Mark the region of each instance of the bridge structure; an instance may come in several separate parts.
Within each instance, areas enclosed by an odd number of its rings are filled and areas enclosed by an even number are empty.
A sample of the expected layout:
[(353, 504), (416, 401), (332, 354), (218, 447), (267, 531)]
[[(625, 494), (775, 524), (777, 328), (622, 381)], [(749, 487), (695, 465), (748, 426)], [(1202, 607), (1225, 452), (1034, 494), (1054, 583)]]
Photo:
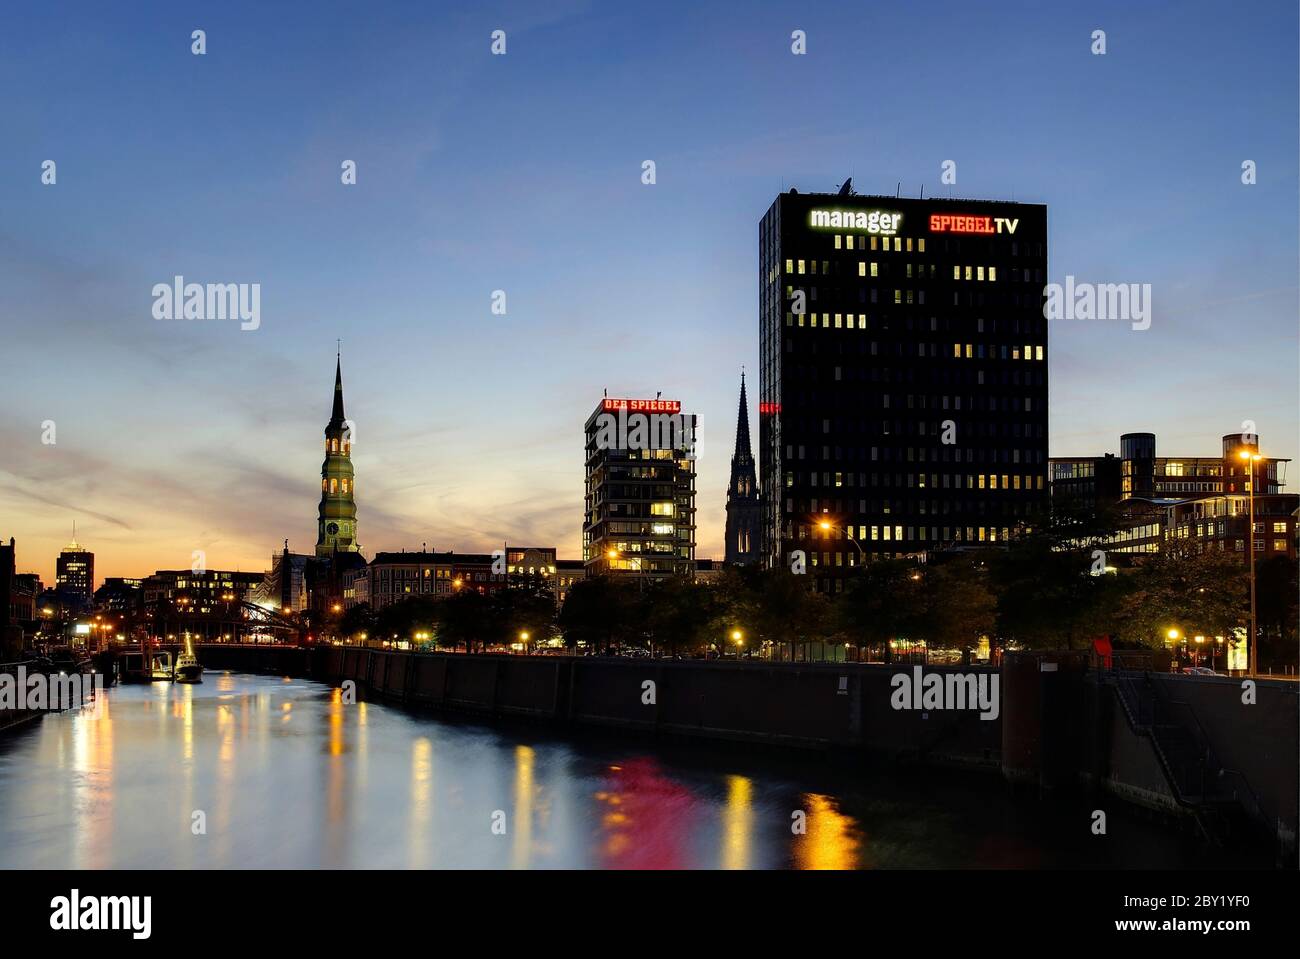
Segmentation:
[(305, 634), (304, 626), (279, 611), (253, 603), (232, 598), (215, 601), (203, 607), (183, 596), (176, 600), (161, 598), (145, 606), (145, 622), (147, 634), (154, 643), (256, 643), (297, 643)]

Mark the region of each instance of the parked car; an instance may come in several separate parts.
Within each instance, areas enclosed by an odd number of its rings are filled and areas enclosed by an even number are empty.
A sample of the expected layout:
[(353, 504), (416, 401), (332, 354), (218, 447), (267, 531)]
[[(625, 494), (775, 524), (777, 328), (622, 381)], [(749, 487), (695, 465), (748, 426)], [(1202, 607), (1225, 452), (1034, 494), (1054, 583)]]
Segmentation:
[(1186, 675), (1200, 675), (1217, 676), (1222, 675), (1207, 667), (1194, 666), (1182, 667), (1182, 673)]

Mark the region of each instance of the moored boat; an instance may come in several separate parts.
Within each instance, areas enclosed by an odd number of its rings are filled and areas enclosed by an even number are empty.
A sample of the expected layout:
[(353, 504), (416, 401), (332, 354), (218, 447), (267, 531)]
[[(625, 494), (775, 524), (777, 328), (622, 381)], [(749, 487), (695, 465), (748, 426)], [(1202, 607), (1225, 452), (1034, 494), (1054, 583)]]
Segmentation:
[(179, 683), (201, 683), (203, 669), (194, 653), (188, 649), (179, 655), (175, 666), (174, 675), (175, 681)]

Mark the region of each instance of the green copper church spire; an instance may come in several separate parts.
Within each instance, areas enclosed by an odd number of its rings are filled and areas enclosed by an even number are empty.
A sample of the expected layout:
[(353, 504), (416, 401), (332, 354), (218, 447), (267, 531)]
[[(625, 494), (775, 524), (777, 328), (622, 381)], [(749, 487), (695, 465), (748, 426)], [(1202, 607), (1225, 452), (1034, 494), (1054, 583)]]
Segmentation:
[(341, 349), (336, 361), (336, 375), (331, 418), (325, 429), (325, 459), (322, 465), (322, 491), (318, 514), (318, 541), (316, 547), (316, 556), (328, 556), (336, 552), (358, 552), (360, 548), (357, 542), (354, 474), (350, 456), (352, 441), (352, 424), (345, 416), (341, 369)]

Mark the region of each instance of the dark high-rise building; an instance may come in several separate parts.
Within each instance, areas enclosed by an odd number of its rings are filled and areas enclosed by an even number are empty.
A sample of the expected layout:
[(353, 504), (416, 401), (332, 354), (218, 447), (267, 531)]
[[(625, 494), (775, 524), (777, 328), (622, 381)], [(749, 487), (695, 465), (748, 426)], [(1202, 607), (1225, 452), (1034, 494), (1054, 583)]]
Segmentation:
[(764, 564), (796, 566), (801, 558), (822, 591), (836, 592), (867, 556), (919, 554), (942, 547), (1000, 543), (1040, 515), (1046, 503), (1048, 431), (1047, 324), (1043, 311), (1047, 264), (1047, 207), (1009, 202), (857, 196), (846, 185), (840, 194), (780, 194), (760, 222), (760, 475)]
[(94, 554), (76, 542), (74, 528), (74, 540), (62, 550), (56, 561), (56, 590), (62, 595), (88, 610), (93, 606), (94, 584)]
[(354, 474), (350, 456), (352, 437), (351, 423), (345, 418), (340, 356), (337, 362), (332, 414), (325, 430), (325, 459), (322, 465), (322, 490), (318, 513), (318, 540), (315, 551), (317, 557), (327, 557), (336, 552), (358, 552), (356, 509), (354, 497)]
[(755, 468), (750, 439), (749, 412), (743, 371), (742, 376), (734, 452), (731, 461), (731, 472), (726, 504), (725, 563), (739, 565), (748, 565), (758, 562), (760, 555), (760, 528), (761, 514)]
[(609, 574), (639, 578), (641, 582), (694, 573), (695, 509), (694, 414), (682, 414), (679, 401), (606, 399), (599, 403), (585, 424), (586, 489), (583, 530), (584, 558), (587, 575)]

